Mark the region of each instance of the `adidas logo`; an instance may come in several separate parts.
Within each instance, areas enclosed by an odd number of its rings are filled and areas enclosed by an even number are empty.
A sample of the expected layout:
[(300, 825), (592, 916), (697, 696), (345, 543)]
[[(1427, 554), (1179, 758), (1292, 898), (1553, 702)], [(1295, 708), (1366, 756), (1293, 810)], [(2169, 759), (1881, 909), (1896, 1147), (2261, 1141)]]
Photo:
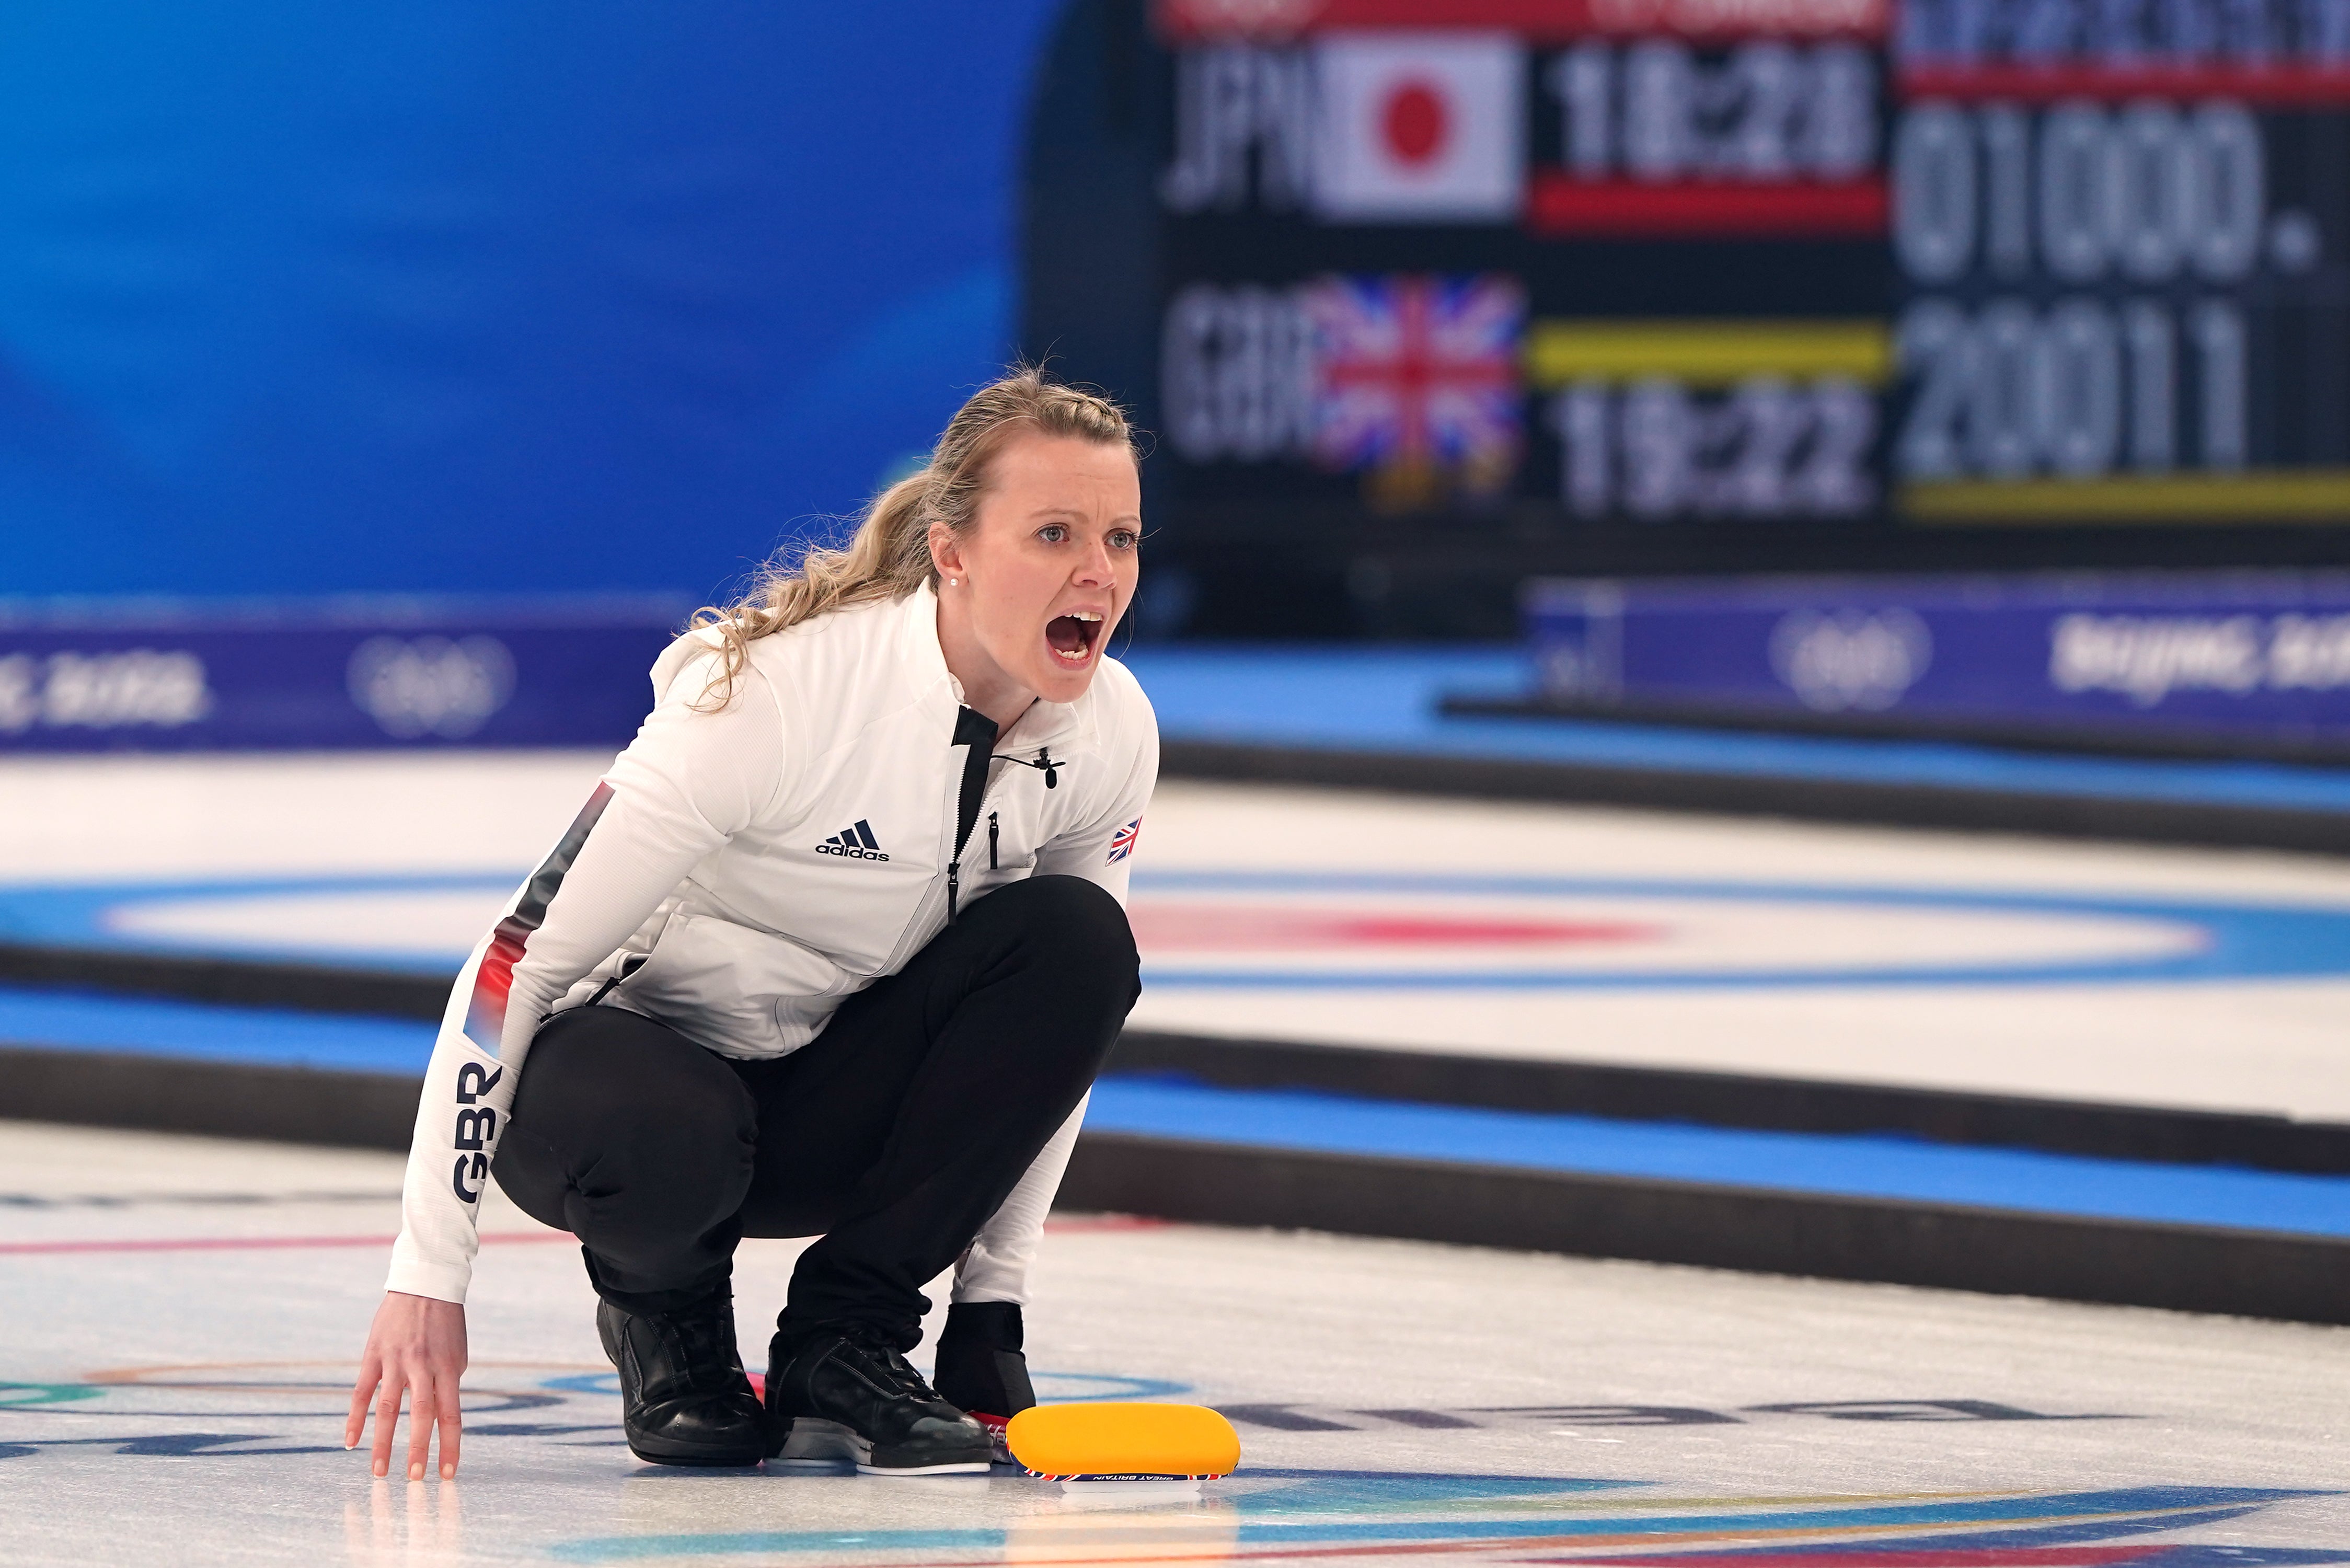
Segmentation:
[(816, 846), (817, 853), (845, 857), (887, 862), (890, 857), (881, 852), (868, 823), (861, 818), (850, 828), (845, 829)]

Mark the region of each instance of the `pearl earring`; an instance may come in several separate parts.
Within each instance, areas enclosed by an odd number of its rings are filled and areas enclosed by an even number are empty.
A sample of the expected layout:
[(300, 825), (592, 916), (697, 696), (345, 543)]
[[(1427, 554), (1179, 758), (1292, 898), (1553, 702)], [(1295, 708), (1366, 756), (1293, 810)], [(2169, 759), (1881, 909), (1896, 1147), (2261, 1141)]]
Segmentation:
[(948, 586), (959, 586), (959, 578), (950, 577), (948, 580)]

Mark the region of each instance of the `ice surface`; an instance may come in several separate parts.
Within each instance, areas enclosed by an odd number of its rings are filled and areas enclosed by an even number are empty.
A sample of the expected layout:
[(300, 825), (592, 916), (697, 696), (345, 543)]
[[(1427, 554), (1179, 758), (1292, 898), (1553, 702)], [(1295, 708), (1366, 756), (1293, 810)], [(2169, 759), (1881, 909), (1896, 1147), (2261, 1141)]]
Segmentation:
[[(493, 1200), (473, 1305), (463, 1469), (455, 1483), (376, 1481), (338, 1440), (348, 1381), (397, 1222), (398, 1159), (386, 1156), (0, 1123), (0, 1563), (1169, 1563), (1352, 1560), (1695, 1562), (1734, 1550), (1724, 1568), (1818, 1563), (1822, 1547), (1900, 1555), (1845, 1563), (2245, 1565), (2350, 1561), (2350, 1330), (1376, 1241), (1064, 1217), (1045, 1244), (1028, 1323), (1031, 1358), (1045, 1397), (1193, 1398), (1226, 1411), (1243, 1432), (1243, 1469), (1192, 1502), (1098, 1508), (1014, 1474), (914, 1483), (827, 1474), (671, 1470), (636, 1464), (618, 1439), (613, 1379), (596, 1345), (589, 1293), (568, 1241)], [(748, 1242), (737, 1273), (738, 1310), (754, 1359), (789, 1271), (791, 1243)]]
[[(2293, 974), (2239, 962), (2282, 931), (2239, 921), (2204, 970), (2131, 980), (2127, 965), (2195, 947), (2198, 919), (2147, 914), (2153, 905), (2308, 912), (2322, 924), (2350, 911), (2350, 861), (2313, 856), (2108, 845), (1168, 781), (1153, 803), (1137, 857), (1137, 909), (1151, 977), (1132, 1022), (1144, 1028), (2267, 1113), (2350, 1121), (2350, 941), (2324, 943), (2339, 962)], [(66, 905), (111, 940), (142, 929), (176, 948), (206, 931), (248, 954), (305, 921), (328, 950), (277, 954), (349, 962), (373, 934), (387, 962), (454, 961), (472, 904), (488, 912), (568, 823), (607, 759), (580, 753), (0, 759), (0, 936), (57, 942)], [(2114, 963), (2094, 981), (1970, 974), (1877, 985), (1870, 970), (2064, 961)], [(1647, 883), (1604, 898), (1446, 893), (1439, 883), (1483, 876)], [(1692, 882), (1878, 893), (1905, 905), (1690, 898), (1657, 889)], [(1511, 968), (1639, 972), (1640, 984), (1573, 988), (1515, 985)], [(1524, 937), (1544, 923), (1663, 927), (1643, 941)], [(1335, 885), (1369, 870), (1405, 879), (1403, 893)], [(382, 902), (347, 897), (348, 883), (412, 881)], [(1250, 950), (1202, 948), (1200, 933), (1245, 928)], [(1455, 983), (1396, 985), (1401, 970), (1448, 971)], [(1444, 940), (1439, 929), (1488, 930), (1480, 941)], [(224, 897), (239, 877), (276, 892)], [(2030, 898), (2115, 908), (2026, 909)], [(1243, 886), (1249, 877), (1286, 878), (1285, 890)], [(1490, 936), (1514, 920), (1525, 940)], [(1274, 983), (1309, 971), (1315, 984)]]

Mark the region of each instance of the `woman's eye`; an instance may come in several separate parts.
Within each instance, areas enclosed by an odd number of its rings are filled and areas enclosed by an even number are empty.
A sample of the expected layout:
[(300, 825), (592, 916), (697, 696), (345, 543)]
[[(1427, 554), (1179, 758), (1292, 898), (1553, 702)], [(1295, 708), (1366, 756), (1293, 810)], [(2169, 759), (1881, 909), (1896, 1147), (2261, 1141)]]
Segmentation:
[(1139, 537), (1134, 532), (1128, 530), (1118, 530), (1114, 532), (1110, 537), (1112, 547), (1123, 550), (1135, 547), (1139, 541)]
[(1065, 541), (1067, 536), (1067, 530), (1064, 525), (1046, 525), (1039, 531), (1038, 536), (1047, 544), (1057, 544)]

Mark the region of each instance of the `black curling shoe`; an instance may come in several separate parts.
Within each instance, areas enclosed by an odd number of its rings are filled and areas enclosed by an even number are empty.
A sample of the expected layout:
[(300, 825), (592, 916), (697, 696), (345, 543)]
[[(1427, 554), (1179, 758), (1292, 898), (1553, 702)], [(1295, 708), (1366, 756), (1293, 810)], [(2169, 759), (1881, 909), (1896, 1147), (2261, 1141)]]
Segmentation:
[(649, 1462), (674, 1465), (727, 1467), (757, 1465), (767, 1453), (765, 1422), (736, 1350), (730, 1291), (723, 1287), (703, 1301), (676, 1312), (635, 1314), (599, 1302), (598, 1324), (604, 1348), (619, 1372), (624, 1403), (624, 1433), (633, 1454)]
[(773, 1344), (765, 1392), (770, 1428), (768, 1454), (787, 1462), (850, 1459), (863, 1473), (890, 1477), (987, 1472), (993, 1447), (988, 1431), (936, 1394), (895, 1347), (852, 1327), (845, 1331), (825, 1329), (790, 1342), (779, 1334)]

